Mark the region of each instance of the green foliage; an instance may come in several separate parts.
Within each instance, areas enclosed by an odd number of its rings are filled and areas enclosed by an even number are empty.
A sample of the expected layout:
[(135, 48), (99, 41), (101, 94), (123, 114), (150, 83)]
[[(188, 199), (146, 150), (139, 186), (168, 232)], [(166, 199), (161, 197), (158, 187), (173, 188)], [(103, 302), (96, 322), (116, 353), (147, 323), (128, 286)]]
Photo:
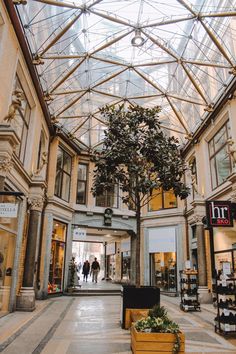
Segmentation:
[(98, 152), (94, 152), (93, 157), (95, 164), (95, 174), (92, 191), (94, 195), (100, 195), (106, 190), (112, 190), (114, 184), (118, 184), (124, 193), (123, 200), (124, 203), (141, 207), (147, 203), (153, 196), (153, 190), (161, 187), (166, 191), (172, 189), (176, 195), (183, 199), (189, 194), (189, 190), (182, 181), (182, 177), (185, 170), (185, 165), (180, 155), (178, 140), (174, 137), (167, 137), (161, 129), (158, 119), (158, 115), (161, 107), (145, 108), (138, 106), (130, 106), (126, 111), (123, 105), (117, 108), (113, 106), (107, 106), (101, 110), (102, 115), (108, 123), (108, 129), (105, 133), (105, 138), (102, 151)]
[(164, 306), (155, 305), (151, 310), (150, 309), (148, 315), (151, 317), (158, 317), (163, 318), (167, 316), (167, 311)]
[(137, 331), (142, 332), (166, 333), (170, 333), (175, 334), (175, 340), (172, 351), (175, 354), (179, 352), (181, 343), (179, 335), (180, 331), (178, 324), (173, 321), (167, 316), (167, 312), (165, 308), (163, 306), (155, 305), (149, 312), (147, 317), (141, 319), (137, 321), (134, 325)]
[(75, 287), (75, 275), (77, 271), (77, 266), (75, 261), (75, 257), (72, 257), (71, 261), (70, 259), (69, 268), (70, 273), (69, 280), (69, 287)]

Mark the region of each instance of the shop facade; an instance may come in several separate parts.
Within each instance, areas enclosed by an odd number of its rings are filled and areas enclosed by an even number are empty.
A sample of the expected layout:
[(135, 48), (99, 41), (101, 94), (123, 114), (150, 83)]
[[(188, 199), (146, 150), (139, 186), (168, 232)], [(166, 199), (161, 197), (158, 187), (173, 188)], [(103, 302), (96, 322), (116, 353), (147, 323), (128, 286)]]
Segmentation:
[(53, 220), (53, 228), (51, 244), (50, 263), (49, 269), (48, 290), (49, 294), (61, 293), (64, 288), (64, 278), (66, 247), (67, 224), (61, 222), (57, 220)]

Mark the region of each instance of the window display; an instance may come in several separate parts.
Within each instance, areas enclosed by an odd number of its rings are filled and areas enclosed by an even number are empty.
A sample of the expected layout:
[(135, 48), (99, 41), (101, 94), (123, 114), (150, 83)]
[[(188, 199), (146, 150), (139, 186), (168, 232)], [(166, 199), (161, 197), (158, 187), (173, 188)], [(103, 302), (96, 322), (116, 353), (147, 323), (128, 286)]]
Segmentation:
[(50, 263), (49, 276), (48, 289), (48, 293), (53, 293), (62, 292), (63, 290), (64, 269), (65, 247), (66, 229), (66, 225), (57, 221), (54, 221), (53, 226), (53, 230), (51, 248)]
[(122, 252), (122, 279), (127, 281), (130, 280), (130, 251), (126, 251), (128, 252)]
[(176, 274), (176, 253), (174, 252), (158, 252), (160, 253), (155, 253), (151, 254), (152, 276), (152, 285), (159, 287), (162, 291), (175, 292), (177, 291), (177, 287), (176, 282), (177, 281)]

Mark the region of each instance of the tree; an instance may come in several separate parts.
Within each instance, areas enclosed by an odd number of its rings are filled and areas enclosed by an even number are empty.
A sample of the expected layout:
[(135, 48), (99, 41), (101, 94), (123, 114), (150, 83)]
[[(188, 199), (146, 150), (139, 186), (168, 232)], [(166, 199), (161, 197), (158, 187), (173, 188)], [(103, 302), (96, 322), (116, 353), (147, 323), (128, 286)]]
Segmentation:
[(136, 211), (137, 232), (136, 233), (135, 269), (130, 270), (136, 274), (136, 285), (140, 286), (140, 240), (141, 218), (141, 209), (156, 195), (156, 191), (161, 188), (165, 191), (171, 190), (182, 199), (186, 198), (190, 191), (182, 181), (185, 168), (184, 162), (180, 155), (178, 140), (174, 137), (167, 137), (161, 129), (158, 117), (160, 111), (160, 107), (148, 108), (144, 108), (140, 106), (129, 106), (127, 110), (123, 105), (117, 107), (113, 106), (107, 106), (101, 109), (102, 116), (108, 121), (108, 128), (105, 134), (103, 146), (101, 151), (94, 151), (93, 158), (95, 165), (93, 185), (92, 191), (94, 196), (103, 194), (106, 190), (111, 192), (116, 184), (123, 192), (122, 201), (132, 208)]

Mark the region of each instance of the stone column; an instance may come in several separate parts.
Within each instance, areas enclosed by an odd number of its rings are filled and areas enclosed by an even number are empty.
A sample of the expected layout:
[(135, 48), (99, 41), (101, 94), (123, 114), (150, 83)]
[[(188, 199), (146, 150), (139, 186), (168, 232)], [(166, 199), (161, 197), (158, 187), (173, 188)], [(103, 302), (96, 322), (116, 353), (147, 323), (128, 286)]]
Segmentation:
[(207, 286), (207, 278), (206, 259), (206, 253), (204, 235), (204, 228), (202, 224), (197, 224), (196, 227), (197, 246), (198, 262), (198, 272), (199, 282), (199, 286)]
[(203, 303), (211, 303), (212, 301), (211, 293), (209, 292), (207, 284), (207, 273), (206, 254), (205, 237), (204, 228), (203, 224), (197, 223), (196, 228), (197, 245), (198, 265), (198, 272), (199, 288), (200, 302)]
[(35, 308), (35, 299), (34, 278), (36, 267), (35, 261), (36, 257), (37, 240), (39, 236), (41, 217), (42, 210), (43, 206), (43, 197), (34, 197), (29, 200), (30, 208), (30, 212), (28, 229), (26, 249), (25, 259), (24, 266), (23, 281), (20, 293), (17, 297), (17, 310), (26, 311), (33, 311)]

